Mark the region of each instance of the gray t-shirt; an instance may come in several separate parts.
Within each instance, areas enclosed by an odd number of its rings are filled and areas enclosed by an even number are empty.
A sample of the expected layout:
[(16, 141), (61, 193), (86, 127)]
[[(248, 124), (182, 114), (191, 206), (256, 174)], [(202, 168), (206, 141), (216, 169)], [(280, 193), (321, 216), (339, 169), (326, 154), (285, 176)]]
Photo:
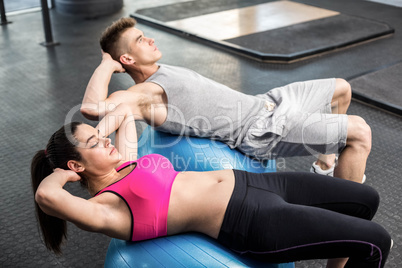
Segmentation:
[(154, 129), (178, 135), (185, 135), (209, 138), (219, 140), (226, 143), (232, 148), (236, 147), (240, 143), (251, 124), (256, 120), (256, 116), (264, 104), (264, 100), (260, 98), (239, 92), (205, 77), (191, 70), (185, 68), (161, 64), (159, 70), (146, 80), (146, 82), (152, 82), (157, 84), (163, 88), (166, 93), (168, 101), (168, 113), (166, 121), (160, 126)]

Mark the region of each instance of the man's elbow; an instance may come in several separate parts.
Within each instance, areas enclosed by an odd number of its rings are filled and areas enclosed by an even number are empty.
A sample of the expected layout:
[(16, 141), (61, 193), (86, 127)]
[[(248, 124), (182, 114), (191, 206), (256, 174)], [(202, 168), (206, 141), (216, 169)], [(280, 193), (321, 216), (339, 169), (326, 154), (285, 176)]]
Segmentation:
[(99, 120), (99, 112), (97, 108), (93, 107), (89, 107), (83, 104), (80, 109), (81, 114), (86, 118), (90, 120)]

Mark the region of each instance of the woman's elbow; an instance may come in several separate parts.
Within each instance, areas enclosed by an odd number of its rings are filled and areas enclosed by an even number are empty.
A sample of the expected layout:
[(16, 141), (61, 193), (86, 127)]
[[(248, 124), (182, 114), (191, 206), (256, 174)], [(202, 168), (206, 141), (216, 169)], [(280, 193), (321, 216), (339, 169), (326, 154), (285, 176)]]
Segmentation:
[(52, 204), (54, 204), (54, 200), (52, 200), (52, 194), (45, 190), (40, 188), (39, 187), (35, 194), (35, 201), (38, 205), (42, 211), (49, 215), (50, 213)]
[(40, 188), (39, 187), (35, 194), (35, 202), (39, 204), (39, 205), (43, 203), (46, 198), (46, 192), (44, 191)]

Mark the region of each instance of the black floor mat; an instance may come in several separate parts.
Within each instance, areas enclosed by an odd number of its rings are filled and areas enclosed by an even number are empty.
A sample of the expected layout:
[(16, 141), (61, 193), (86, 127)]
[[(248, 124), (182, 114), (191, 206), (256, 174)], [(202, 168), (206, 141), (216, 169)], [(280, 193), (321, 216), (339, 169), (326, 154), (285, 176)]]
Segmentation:
[[(376, 70), (350, 80), (351, 85), (355, 93), (355, 97), (362, 100), (376, 105), (396, 113), (402, 116), (402, 61), (389, 66)], [(365, 96), (370, 96), (369, 98)]]
[(212, 13), (228, 10), (256, 5), (275, 1), (271, 0), (249, 0), (245, 1), (223, 0), (214, 0), (212, 5), (211, 0), (198, 0), (196, 1), (191, 1), (160, 6), (137, 10), (136, 13), (147, 17), (152, 18), (161, 22), (166, 22), (175, 20), (179, 20)]
[(177, 34), (183, 34), (189, 38), (235, 52), (258, 60), (288, 63), (308, 57), (348, 46), (392, 34), (395, 29), (384, 23), (364, 18), (342, 14), (322, 19), (315, 20), (286, 27), (265, 31), (224, 40), (214, 40), (200, 36), (196, 33), (191, 33), (183, 29), (173, 27), (166, 24), (167, 22), (221, 11), (269, 2), (260, 0), (248, 1), (236, 1), (224, 0), (214, 1), (214, 6), (207, 5), (205, 0), (201, 0), (174, 4), (138, 10), (131, 16), (141, 22), (165, 29)]

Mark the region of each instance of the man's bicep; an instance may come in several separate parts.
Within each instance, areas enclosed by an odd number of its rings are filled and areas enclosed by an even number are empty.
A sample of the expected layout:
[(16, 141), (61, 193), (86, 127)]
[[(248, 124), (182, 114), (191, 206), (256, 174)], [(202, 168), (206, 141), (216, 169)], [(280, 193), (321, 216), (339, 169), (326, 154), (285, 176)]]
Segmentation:
[(126, 90), (120, 90), (122, 91), (117, 91), (110, 94), (108, 98), (104, 101), (103, 105), (105, 106), (104, 109), (105, 111), (109, 112), (113, 110), (120, 104), (132, 104), (135, 100), (135, 94)]

